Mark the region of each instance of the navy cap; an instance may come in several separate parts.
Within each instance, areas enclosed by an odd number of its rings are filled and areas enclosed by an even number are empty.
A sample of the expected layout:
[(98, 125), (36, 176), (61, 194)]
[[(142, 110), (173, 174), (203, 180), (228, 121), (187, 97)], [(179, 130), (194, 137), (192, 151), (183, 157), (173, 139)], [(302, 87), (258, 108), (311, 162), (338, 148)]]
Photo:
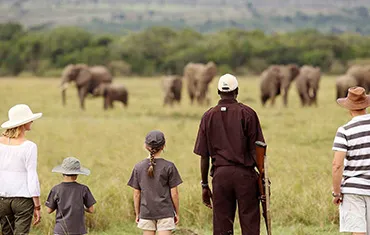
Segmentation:
[(165, 143), (165, 139), (164, 135), (161, 131), (157, 130), (153, 130), (148, 133), (145, 138), (145, 144), (146, 144), (150, 147), (154, 147), (154, 148), (163, 146)]

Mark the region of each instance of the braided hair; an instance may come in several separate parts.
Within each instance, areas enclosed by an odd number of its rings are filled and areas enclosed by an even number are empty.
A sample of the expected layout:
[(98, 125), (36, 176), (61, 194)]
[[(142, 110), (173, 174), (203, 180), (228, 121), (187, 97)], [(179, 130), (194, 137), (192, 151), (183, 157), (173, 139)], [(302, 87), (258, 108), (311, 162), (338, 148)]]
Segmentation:
[(151, 147), (147, 145), (146, 147), (147, 149), (150, 153), (150, 158), (148, 172), (148, 176), (152, 178), (154, 177), (154, 167), (156, 164), (155, 160), (154, 155), (155, 154), (162, 150), (164, 145), (163, 145), (156, 147)]

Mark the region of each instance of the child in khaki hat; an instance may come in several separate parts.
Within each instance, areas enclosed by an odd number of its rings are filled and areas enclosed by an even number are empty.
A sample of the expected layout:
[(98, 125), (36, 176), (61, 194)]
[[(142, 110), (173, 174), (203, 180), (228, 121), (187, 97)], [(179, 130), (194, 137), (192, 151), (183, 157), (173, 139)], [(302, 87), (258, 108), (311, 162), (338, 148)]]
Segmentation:
[(138, 228), (142, 229), (144, 235), (154, 235), (158, 230), (158, 234), (163, 235), (171, 234), (179, 220), (179, 199), (177, 187), (182, 181), (177, 169), (173, 163), (162, 158), (161, 154), (165, 145), (165, 138), (163, 133), (155, 130), (148, 133), (145, 139), (145, 147), (150, 153), (149, 157), (136, 164), (134, 168), (130, 179), (128, 185), (134, 188), (134, 204), (136, 216), (136, 221), (138, 224)]
[(85, 223), (84, 212), (93, 213), (94, 209), (94, 205), (96, 202), (88, 186), (76, 182), (78, 174), (89, 175), (91, 171), (81, 166), (80, 162), (77, 158), (69, 157), (63, 160), (62, 165), (55, 167), (52, 172), (63, 173), (63, 182), (53, 187), (50, 192), (46, 201), (47, 211), (50, 214), (56, 210), (56, 223), (54, 229), (54, 235), (77, 234), (87, 234)]

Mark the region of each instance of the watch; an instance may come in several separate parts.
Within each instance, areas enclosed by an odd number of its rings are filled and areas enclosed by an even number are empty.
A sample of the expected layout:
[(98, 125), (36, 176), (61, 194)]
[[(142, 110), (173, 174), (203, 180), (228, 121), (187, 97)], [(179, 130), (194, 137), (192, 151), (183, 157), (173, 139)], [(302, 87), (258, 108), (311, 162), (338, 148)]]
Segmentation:
[(333, 192), (332, 191), (332, 196), (335, 197), (341, 197), (341, 193), (337, 194), (336, 194)]
[(209, 186), (208, 183), (203, 183), (203, 181), (199, 182), (201, 183), (202, 188), (205, 188)]

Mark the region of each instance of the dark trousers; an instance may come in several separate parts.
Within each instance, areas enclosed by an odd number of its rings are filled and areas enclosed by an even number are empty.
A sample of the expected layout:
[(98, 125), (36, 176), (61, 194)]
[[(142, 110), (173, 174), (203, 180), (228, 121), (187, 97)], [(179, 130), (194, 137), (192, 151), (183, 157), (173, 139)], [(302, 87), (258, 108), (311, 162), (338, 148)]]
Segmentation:
[(233, 227), (236, 209), (236, 206), (238, 206), (239, 217), (242, 235), (260, 235), (260, 214), (258, 184), (258, 176), (253, 168), (245, 168), (241, 166), (222, 166), (215, 169), (212, 182), (213, 190), (213, 235), (229, 235), (233, 234)]
[(0, 197), (0, 223), (1, 231), (3, 235), (25, 235), (29, 233), (32, 220), (33, 216), (34, 206), (32, 198), (12, 197), (7, 198), (3, 197)]

